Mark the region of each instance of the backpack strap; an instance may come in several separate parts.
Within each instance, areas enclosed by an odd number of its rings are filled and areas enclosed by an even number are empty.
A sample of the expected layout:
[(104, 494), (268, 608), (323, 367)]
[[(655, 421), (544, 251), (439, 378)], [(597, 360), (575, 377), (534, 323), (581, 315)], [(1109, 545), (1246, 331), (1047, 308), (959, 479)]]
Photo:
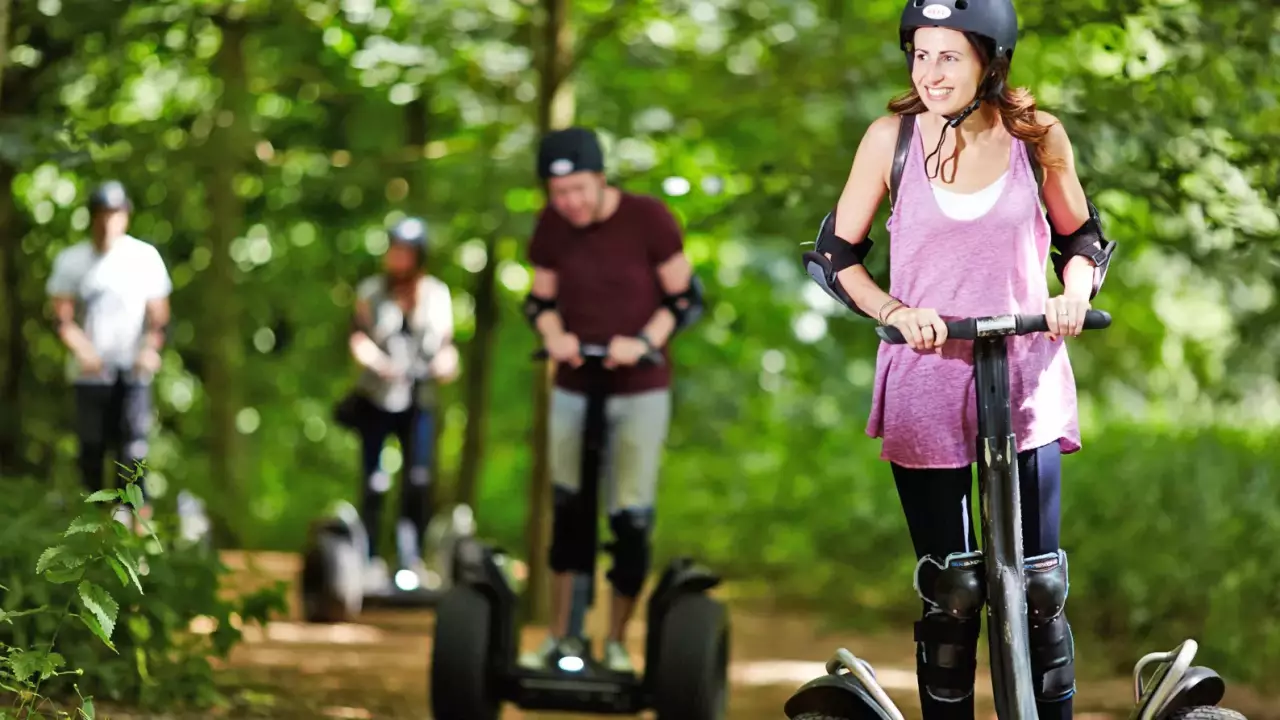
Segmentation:
[(896, 200), (914, 132), (915, 115), (900, 115), (900, 124), (891, 172), (890, 187), (890, 193), (891, 209), (896, 206)]

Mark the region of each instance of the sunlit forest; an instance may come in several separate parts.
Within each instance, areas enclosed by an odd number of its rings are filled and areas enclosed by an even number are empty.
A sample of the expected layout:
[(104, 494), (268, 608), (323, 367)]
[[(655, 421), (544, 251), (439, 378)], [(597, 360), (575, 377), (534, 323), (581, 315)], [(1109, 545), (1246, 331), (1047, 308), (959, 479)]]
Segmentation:
[[(430, 226), (429, 271), (450, 285), (463, 375), (442, 391), (432, 492), (437, 505), (470, 504), (481, 534), (529, 561), (536, 582), (545, 561), (547, 473), (535, 430), (546, 399), (546, 364), (529, 359), (538, 342), (519, 310), (532, 278), (526, 246), (545, 197), (533, 165), (538, 140), (547, 130), (580, 124), (599, 131), (612, 184), (662, 198), (677, 217), (708, 302), (704, 319), (673, 342), (674, 413), (659, 493), (656, 538), (659, 559), (687, 553), (723, 573), (742, 600), (810, 615), (824, 628), (863, 633), (906, 627), (920, 610), (911, 588), (914, 559), (888, 466), (865, 430), (878, 341), (871, 322), (840, 307), (806, 276), (799, 258), (838, 197), (863, 131), (909, 83), (896, 37), (901, 2), (885, 0), (433, 0), (0, 0), (0, 325), (0, 473), (8, 484), (0, 558), (5, 647), (23, 647), (53, 626), (4, 617), (27, 606), (70, 602), (74, 584), (35, 588), (34, 563), (77, 513), (39, 500), (52, 486), (78, 491), (74, 405), (45, 287), (56, 253), (87, 236), (87, 193), (103, 179), (120, 179), (135, 201), (130, 233), (158, 248), (173, 278), (172, 323), (155, 387), (157, 426), (147, 484), (163, 515), (183, 489), (206, 503), (220, 551), (298, 553), (311, 521), (360, 490), (358, 437), (334, 423), (333, 408), (357, 378), (347, 341), (357, 282), (378, 271), (392, 222), (420, 215)], [(1063, 543), (1070, 557), (1070, 612), (1084, 673), (1124, 678), (1139, 655), (1197, 637), (1201, 662), (1259, 693), (1280, 692), (1280, 444), (1280, 210), (1280, 7), (1270, 2), (1018, 0), (1021, 33), (1011, 76), (1067, 127), (1084, 186), (1118, 248), (1096, 306), (1114, 316), (1110, 329), (1068, 340), (1080, 392), (1084, 450), (1064, 460)], [(226, 600), (215, 561), (173, 552), (132, 592), (105, 569), (103, 586), (120, 595), (114, 654), (78, 625), (58, 641), (81, 690), (134, 706), (244, 698), (204, 659), (243, 640), (229, 619), (267, 613), (283, 596)], [(190, 659), (167, 650), (192, 617), (221, 614), (223, 622)], [(871, 272), (888, 278), (887, 207), (872, 225)], [(382, 456), (390, 471), (404, 463), (394, 442)], [(780, 717), (778, 704), (732, 717)]]

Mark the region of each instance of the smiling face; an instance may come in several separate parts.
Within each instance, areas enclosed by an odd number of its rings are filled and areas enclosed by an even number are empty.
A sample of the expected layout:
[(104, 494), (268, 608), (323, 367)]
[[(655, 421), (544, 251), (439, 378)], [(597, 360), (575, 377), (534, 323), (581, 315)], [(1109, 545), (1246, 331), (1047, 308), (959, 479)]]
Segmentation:
[(603, 173), (582, 171), (559, 177), (552, 177), (547, 180), (547, 193), (551, 204), (556, 211), (573, 226), (581, 228), (591, 224), (596, 218), (600, 208), (606, 183)]
[(916, 29), (914, 36), (914, 54), (912, 68), (912, 80), (918, 94), (930, 112), (945, 116), (960, 113), (976, 96), (985, 71), (983, 58), (962, 32), (945, 28), (928, 27)]
[(419, 257), (417, 249), (413, 246), (406, 243), (393, 242), (387, 250), (383, 257), (384, 270), (393, 278), (402, 278), (409, 277), (418, 271)]

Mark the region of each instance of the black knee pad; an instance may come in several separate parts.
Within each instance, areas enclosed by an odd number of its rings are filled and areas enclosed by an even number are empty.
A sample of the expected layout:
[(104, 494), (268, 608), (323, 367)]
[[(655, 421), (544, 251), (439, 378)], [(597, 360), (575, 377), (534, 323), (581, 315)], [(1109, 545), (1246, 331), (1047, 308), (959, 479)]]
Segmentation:
[(1066, 551), (1059, 550), (1053, 553), (1027, 558), (1025, 562), (1026, 595), (1028, 608), (1030, 661), (1037, 700), (1045, 701), (1061, 700), (1071, 696), (1075, 689), (1073, 636), (1064, 612), (1069, 587)]
[(549, 567), (556, 573), (572, 572), (587, 573), (592, 572), (595, 548), (592, 541), (590, 523), (596, 520), (595, 514), (584, 511), (579, 493), (555, 487), (554, 495), (552, 539), (549, 555)]
[(610, 515), (610, 525), (615, 539), (607, 548), (613, 556), (614, 563), (607, 577), (620, 595), (633, 598), (639, 595), (649, 570), (651, 559), (650, 539), (653, 519), (653, 510), (629, 509)]
[(920, 559), (915, 572), (915, 589), (925, 604), (924, 617), (915, 624), (919, 683), (929, 695), (942, 702), (954, 702), (965, 699), (973, 693), (976, 673), (976, 656), (981, 625), (981, 610), (986, 601), (985, 571), (981, 552), (951, 554), (943, 561), (928, 555)]

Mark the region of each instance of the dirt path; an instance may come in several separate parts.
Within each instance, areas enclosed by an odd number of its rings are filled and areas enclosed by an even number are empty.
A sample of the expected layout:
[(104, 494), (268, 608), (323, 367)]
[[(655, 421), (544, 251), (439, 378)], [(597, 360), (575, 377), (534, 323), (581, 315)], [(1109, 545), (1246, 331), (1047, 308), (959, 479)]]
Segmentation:
[[(236, 679), (259, 689), (252, 697), (255, 716), (300, 719), (304, 717), (361, 720), (428, 720), (428, 667), (434, 618), (429, 611), (369, 611), (358, 624), (322, 626), (298, 622), (296, 606), (289, 619), (272, 622), (266, 629), (246, 628), (246, 641), (233, 654), (228, 668)], [(838, 647), (847, 647), (874, 664), (879, 678), (908, 718), (918, 719), (912, 642), (905, 636), (861, 636), (818, 633), (812, 620), (797, 616), (782, 616), (735, 605), (732, 610), (732, 648), (730, 717), (734, 720), (778, 720), (783, 702), (798, 685), (822, 671), (821, 663)], [(1081, 682), (1075, 720), (1124, 720), (1131, 703), (1131, 686), (1128, 678), (1098, 682)], [(225, 558), (243, 584), (297, 577), (297, 557), (290, 555), (261, 553), (248, 558), (230, 553)], [(1277, 710), (1240, 691), (1232, 692), (1229, 703), (1255, 720), (1280, 720)], [(508, 707), (503, 720), (556, 720), (591, 717), (526, 712)], [(980, 719), (995, 718), (990, 705), (989, 679), (979, 677)], [(643, 627), (636, 627), (628, 641), (636, 657), (642, 657)], [(524, 648), (534, 647), (544, 637), (542, 629), (530, 629), (521, 637)]]

